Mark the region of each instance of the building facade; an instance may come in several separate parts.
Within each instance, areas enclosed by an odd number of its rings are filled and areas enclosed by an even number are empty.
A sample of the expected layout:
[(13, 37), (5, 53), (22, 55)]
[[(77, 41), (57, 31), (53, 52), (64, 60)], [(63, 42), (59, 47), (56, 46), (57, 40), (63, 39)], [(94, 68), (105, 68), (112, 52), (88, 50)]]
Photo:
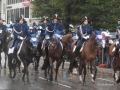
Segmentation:
[(14, 21), (13, 22), (17, 19), (22, 15), (24, 15), (25, 18), (31, 18), (30, 14), (31, 16), (31, 10), (30, 12), (31, 8), (30, 10), (31, 6), (30, 8), (31, 4), (30, 6), (30, 0), (6, 0), (6, 5), (7, 3), (6, 8), (6, 22), (8, 25), (10, 21)]

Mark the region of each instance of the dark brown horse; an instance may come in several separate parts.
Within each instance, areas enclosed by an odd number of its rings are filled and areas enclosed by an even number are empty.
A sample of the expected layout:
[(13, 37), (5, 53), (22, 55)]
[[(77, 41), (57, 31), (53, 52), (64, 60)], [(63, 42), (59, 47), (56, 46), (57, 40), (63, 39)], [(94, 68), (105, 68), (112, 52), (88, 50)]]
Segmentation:
[[(112, 62), (112, 67), (113, 67), (114, 72), (114, 76), (113, 76), (116, 83), (119, 83), (120, 81), (120, 73), (119, 74), (118, 76), (117, 71), (119, 71), (120, 72), (120, 52), (119, 51), (116, 57), (116, 62)], [(112, 61), (114, 56), (115, 51), (113, 51), (113, 50), (115, 46), (116, 42), (114, 42), (109, 48), (109, 53), (111, 60)]]
[[(87, 41), (85, 43), (83, 49), (79, 54), (79, 79), (82, 84), (83, 82), (83, 86), (85, 84), (86, 70), (86, 66), (89, 61), (91, 65), (89, 66), (91, 66), (90, 70), (92, 78), (92, 82), (94, 83), (96, 77), (97, 69), (95, 64), (96, 52), (96, 44), (97, 46), (96, 35), (94, 34), (92, 34), (91, 38)], [(75, 56), (74, 57), (75, 52), (74, 54), (75, 41), (72, 45), (71, 52), (71, 60), (69, 70), (70, 71), (70, 75), (72, 75), (72, 71), (75, 64), (75, 60), (74, 62)], [(82, 78), (82, 71), (84, 68), (84, 78)], [(94, 68), (94, 73), (93, 75), (92, 69), (92, 65)], [(72, 77), (70, 79), (72, 82)]]
[[(47, 69), (50, 65), (51, 70), (53, 66), (53, 62), (56, 60), (57, 61), (56, 66), (56, 73), (55, 80), (57, 83), (57, 77), (58, 69), (62, 62), (63, 62), (62, 68), (63, 66), (64, 68), (64, 64), (63, 55), (67, 53), (70, 48), (70, 45), (68, 45), (69, 41), (70, 43), (72, 39), (72, 34), (66, 34), (68, 35), (64, 35), (62, 39), (62, 40), (65, 45), (64, 49), (63, 51), (63, 47), (61, 43), (62, 42), (55, 41), (57, 40), (53, 38), (50, 42), (49, 40), (50, 45), (49, 46), (49, 57), (45, 58), (44, 58), (44, 62), (42, 68), (42, 69), (46, 71), (44, 73), (46, 80), (47, 78)], [(44, 57), (45, 55), (45, 44), (46, 40), (44, 40), (42, 46), (42, 56)], [(50, 79), (52, 82), (52, 75), (51, 73)], [(52, 74), (52, 71), (51, 72)]]
[[(62, 37), (62, 42), (65, 44), (63, 52), (63, 58), (62, 69), (64, 69), (64, 65), (65, 59), (69, 59), (70, 55), (70, 51), (73, 40), (72, 39), (72, 34), (67, 34)], [(67, 58), (64, 58), (65, 57)]]

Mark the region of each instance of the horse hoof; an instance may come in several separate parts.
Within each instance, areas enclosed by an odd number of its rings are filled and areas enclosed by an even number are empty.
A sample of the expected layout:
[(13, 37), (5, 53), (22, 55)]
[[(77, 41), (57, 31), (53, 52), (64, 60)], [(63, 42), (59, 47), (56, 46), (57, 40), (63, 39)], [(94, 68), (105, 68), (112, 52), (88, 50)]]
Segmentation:
[(58, 81), (56, 80), (55, 79), (55, 84), (59, 85), (58, 84)]
[(73, 82), (72, 78), (71, 80), (70, 78), (70, 82)]
[(48, 81), (48, 78), (45, 78), (45, 81)]
[(26, 84), (31, 87), (31, 83), (29, 82)]
[(91, 82), (93, 84), (96, 82), (92, 79)]
[(85, 83), (81, 84), (84, 86), (87, 86), (87, 84)]
[(25, 85), (25, 82), (21, 83), (24, 85)]
[(83, 84), (83, 81), (80, 81), (78, 82)]

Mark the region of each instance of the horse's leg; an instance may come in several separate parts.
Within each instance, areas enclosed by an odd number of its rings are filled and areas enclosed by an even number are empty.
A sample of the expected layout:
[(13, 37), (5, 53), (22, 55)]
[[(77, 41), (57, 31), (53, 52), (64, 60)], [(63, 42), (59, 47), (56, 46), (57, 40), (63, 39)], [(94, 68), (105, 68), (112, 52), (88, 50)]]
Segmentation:
[(58, 85), (57, 77), (58, 71), (58, 69), (61, 64), (61, 60), (60, 58), (57, 62), (56, 67), (56, 73), (55, 77), (55, 81)]
[(64, 67), (65, 59), (61, 59), (63, 60), (62, 63), (62, 68), (64, 71)]
[(8, 53), (4, 52), (5, 54), (5, 59), (4, 68), (6, 68), (6, 66), (7, 54)]
[(83, 83), (82, 73), (83, 67), (83, 61), (80, 61), (79, 66), (79, 79), (80, 83)]
[(2, 69), (1, 60), (1, 51), (0, 54), (0, 69)]
[(47, 67), (44, 72), (45, 80), (48, 81), (47, 76)]
[(94, 76), (92, 73), (92, 69), (91, 71), (92, 83), (94, 83), (96, 78), (97, 70), (97, 68), (94, 60), (92, 61), (91, 70), (93, 65), (94, 69)]
[(49, 57), (50, 67), (51, 72), (50, 75), (50, 81), (53, 81), (53, 59)]
[(38, 72), (39, 62), (39, 60), (40, 56), (36, 56), (36, 59), (35, 70), (36, 71)]
[(69, 69), (70, 77), (70, 81), (73, 81), (73, 75), (72, 70), (73, 72), (73, 67), (74, 59), (72, 58), (70, 62)]
[(85, 79), (86, 77), (86, 66), (85, 62), (83, 66), (84, 70), (84, 74), (83, 81), (83, 85), (86, 85)]
[(27, 66), (26, 73), (27, 77), (27, 81), (28, 85), (32, 86), (31, 85), (29, 77), (29, 73), (28, 68)]
[(22, 79), (23, 85), (25, 85), (25, 66), (23, 70), (22, 69), (23, 74)]

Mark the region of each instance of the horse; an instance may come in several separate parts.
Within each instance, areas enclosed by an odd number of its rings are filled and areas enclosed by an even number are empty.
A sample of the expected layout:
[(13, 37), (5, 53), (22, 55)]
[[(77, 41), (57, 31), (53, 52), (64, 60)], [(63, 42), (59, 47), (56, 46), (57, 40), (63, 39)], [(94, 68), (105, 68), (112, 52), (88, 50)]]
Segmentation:
[(62, 48), (64, 48), (63, 51), (63, 56), (62, 69), (64, 69), (64, 65), (65, 59), (69, 59), (70, 55), (69, 57), (70, 53), (71, 45), (73, 41), (72, 39), (72, 35), (73, 34), (69, 33), (67, 34), (62, 37), (62, 42), (66, 45)]
[[(55, 81), (58, 85), (57, 77), (58, 71), (58, 69), (62, 62), (63, 50), (62, 43), (54, 38), (50, 39), (52, 40), (47, 40), (49, 41), (48, 52), (48, 57), (45, 58), (44, 61), (42, 68), (42, 69), (46, 71), (44, 73), (46, 80), (48, 80), (47, 77), (47, 69), (49, 66), (50, 72), (50, 81), (53, 81), (53, 75), (52, 77), (53, 72), (52, 71), (54, 66), (53, 65), (53, 64), (56, 60), (56, 72), (55, 77)], [(45, 40), (43, 41), (42, 50), (42, 54), (44, 57), (45, 53), (45, 49), (44, 51), (45, 47)]]
[[(84, 43), (84, 45), (83, 50), (79, 53), (78, 58), (79, 56), (79, 63), (78, 61), (79, 65), (79, 79), (82, 84), (85, 85), (86, 70), (86, 66), (89, 61), (90, 63), (90, 67), (91, 65), (90, 70), (92, 78), (92, 83), (96, 82), (95, 81), (97, 70), (95, 63), (96, 53), (96, 48), (97, 42), (95, 33), (94, 35), (93, 33), (89, 40)], [(72, 81), (72, 78), (73, 74), (72, 76), (73, 67), (77, 66), (76, 65), (76, 61), (74, 60), (75, 56), (74, 49), (75, 51), (75, 46), (76, 42), (73, 42), (72, 45), (70, 55), (71, 56), (70, 59), (71, 59), (69, 69), (70, 74), (71, 78), (70, 76), (70, 81)], [(84, 78), (82, 78), (82, 71), (84, 68)], [(92, 65), (94, 68), (94, 76), (92, 70), (92, 69)]]
[[(2, 52), (3, 51), (5, 55), (5, 59), (4, 68), (6, 68), (6, 64), (7, 56), (7, 50), (8, 52), (7, 48), (6, 48), (9, 42), (8, 36), (9, 38), (10, 36), (10, 34), (5, 30), (0, 30), (0, 52)], [(1, 62), (1, 53), (0, 56), (0, 66), (2, 69)]]
[[(120, 82), (120, 73), (119, 74), (118, 76), (117, 71), (119, 71), (120, 72), (120, 52), (118, 51), (116, 58), (116, 62), (112, 62), (112, 66), (114, 71), (114, 76), (113, 74), (114, 80), (117, 84), (118, 83)], [(110, 45), (109, 49), (109, 53), (111, 61), (113, 60), (114, 55), (115, 51), (113, 51), (113, 50), (115, 46), (116, 42), (115, 42), (111, 45)]]
[[(35, 49), (33, 45), (30, 41), (30, 39), (31, 38), (27, 37), (21, 42), (22, 43), (18, 45), (17, 57), (19, 61), (20, 60), (23, 68), (24, 66), (24, 69), (22, 71), (23, 74), (22, 79), (23, 84), (25, 84), (25, 74), (27, 77), (27, 81), (29, 85), (31, 85), (30, 82), (29, 77), (29, 73), (28, 68), (29, 64), (33, 62), (33, 60), (32, 60), (34, 56), (34, 54), (38, 53), (37, 52), (36, 47)], [(13, 60), (8, 60), (11, 61)]]

